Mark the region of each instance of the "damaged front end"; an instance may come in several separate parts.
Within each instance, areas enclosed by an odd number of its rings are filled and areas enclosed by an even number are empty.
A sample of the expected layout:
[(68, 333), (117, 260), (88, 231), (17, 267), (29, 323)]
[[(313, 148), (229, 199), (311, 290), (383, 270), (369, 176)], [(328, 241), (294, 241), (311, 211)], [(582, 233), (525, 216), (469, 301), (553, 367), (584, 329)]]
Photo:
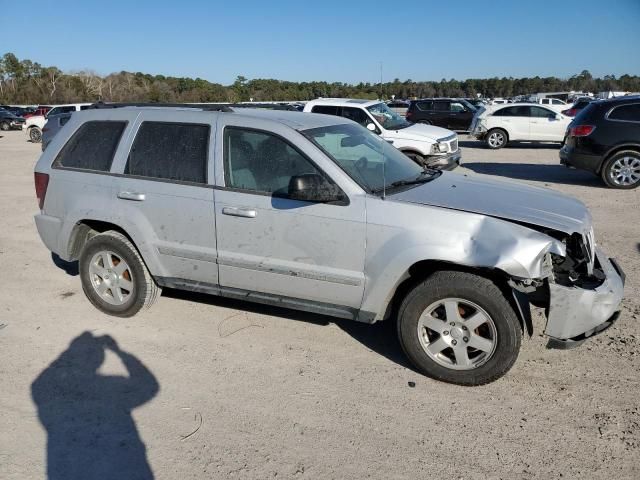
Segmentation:
[(566, 250), (566, 254), (547, 253), (544, 262), (545, 278), (530, 280), (511, 280), (511, 285), (518, 292), (526, 294), (532, 304), (545, 308), (547, 323), (544, 333), (549, 337), (549, 348), (572, 348), (581, 344), (589, 337), (603, 331), (613, 324), (618, 317), (623, 296), (625, 276), (619, 265), (595, 245), (593, 229), (583, 234), (575, 233), (570, 234), (547, 230), (542, 232), (562, 242)]

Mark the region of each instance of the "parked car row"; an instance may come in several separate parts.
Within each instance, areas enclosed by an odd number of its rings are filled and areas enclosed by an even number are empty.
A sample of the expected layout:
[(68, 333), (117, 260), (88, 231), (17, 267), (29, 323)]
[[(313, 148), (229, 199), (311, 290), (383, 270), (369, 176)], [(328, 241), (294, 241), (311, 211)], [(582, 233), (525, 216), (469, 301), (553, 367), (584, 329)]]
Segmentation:
[(0, 108), (0, 130), (5, 131), (16, 129), (22, 129), (25, 122), (25, 119), (3, 108)]
[[(72, 114), (37, 162), (34, 178), (39, 209), (34, 221), (45, 246), (66, 261), (79, 260), (80, 280), (88, 300), (102, 313), (129, 318), (155, 301), (164, 286), (315, 312), (363, 322), (394, 321), (402, 348), (416, 369), (433, 378), (462, 385), (481, 385), (498, 379), (516, 362), (523, 335), (534, 333), (530, 303), (542, 308), (547, 318), (543, 333), (559, 346), (576, 346), (608, 328), (620, 315), (625, 273), (596, 245), (589, 210), (577, 200), (554, 191), (514, 183), (423, 168), (394, 147), (430, 145), (426, 153), (450, 154), (457, 151), (457, 137), (438, 139), (440, 128), (408, 123), (381, 102), (326, 99), (307, 103), (305, 110), (324, 114), (223, 107), (100, 107)], [(627, 111), (614, 111), (616, 119), (627, 116)]]

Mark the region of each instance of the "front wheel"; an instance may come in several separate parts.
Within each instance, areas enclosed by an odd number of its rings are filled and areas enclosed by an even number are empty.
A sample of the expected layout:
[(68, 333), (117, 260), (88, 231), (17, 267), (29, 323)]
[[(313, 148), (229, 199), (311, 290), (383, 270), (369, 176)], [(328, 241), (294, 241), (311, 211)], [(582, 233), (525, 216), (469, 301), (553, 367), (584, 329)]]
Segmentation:
[(426, 375), (438, 380), (461, 385), (482, 385), (498, 379), (512, 367), (519, 353), (522, 331), (517, 316), (500, 289), (490, 280), (473, 274), (451, 271), (441, 271), (433, 274), (409, 293), (399, 309), (398, 332), (400, 342), (407, 356), (416, 368)]
[(625, 150), (617, 153), (610, 157), (605, 163), (602, 169), (602, 177), (607, 186), (614, 188), (625, 189), (632, 189), (637, 188), (640, 184), (640, 152), (632, 150)]
[(29, 136), (30, 140), (34, 143), (40, 143), (42, 139), (42, 134), (41, 130), (37, 127), (31, 127), (29, 131)]
[(507, 134), (504, 130), (500, 129), (492, 129), (487, 133), (486, 138), (486, 142), (487, 146), (491, 149), (499, 149), (503, 147), (507, 144), (508, 138)]
[(151, 276), (142, 258), (135, 247), (124, 234), (114, 231), (108, 231), (91, 238), (86, 244), (82, 251), (79, 263), (82, 286), (86, 296), (95, 307), (107, 314), (122, 317), (131, 317), (144, 307), (150, 307), (161, 293), (161, 289), (157, 285)]

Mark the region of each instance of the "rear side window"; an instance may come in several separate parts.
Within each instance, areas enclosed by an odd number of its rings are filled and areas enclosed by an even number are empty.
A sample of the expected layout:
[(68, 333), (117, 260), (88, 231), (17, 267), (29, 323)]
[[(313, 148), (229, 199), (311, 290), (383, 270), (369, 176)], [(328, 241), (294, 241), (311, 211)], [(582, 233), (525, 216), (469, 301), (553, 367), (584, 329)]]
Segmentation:
[(530, 115), (528, 106), (515, 106), (513, 107), (509, 107), (503, 108), (493, 113), (493, 116), (518, 117), (529, 117)]
[(442, 102), (434, 102), (434, 110), (437, 111), (449, 111), (449, 103), (451, 102), (444, 102), (440, 101)]
[(206, 184), (209, 133), (210, 129), (209, 125), (154, 122), (143, 122), (140, 127), (132, 146), (124, 173), (128, 175), (161, 179)]
[(54, 167), (64, 167), (106, 172), (110, 170), (113, 157), (123, 132), (126, 126), (126, 122), (108, 121), (91, 121), (83, 124), (74, 134), (62, 149), (54, 162)]
[(422, 102), (418, 102), (417, 105), (420, 110), (425, 111), (433, 110), (433, 101), (424, 101)]
[(636, 122), (640, 122), (640, 103), (636, 104), (623, 105), (616, 107), (612, 110), (608, 116), (609, 119), (615, 120)]
[(338, 107), (336, 106), (322, 105), (317, 105), (313, 107), (312, 108), (312, 113), (317, 113), (338, 116)]

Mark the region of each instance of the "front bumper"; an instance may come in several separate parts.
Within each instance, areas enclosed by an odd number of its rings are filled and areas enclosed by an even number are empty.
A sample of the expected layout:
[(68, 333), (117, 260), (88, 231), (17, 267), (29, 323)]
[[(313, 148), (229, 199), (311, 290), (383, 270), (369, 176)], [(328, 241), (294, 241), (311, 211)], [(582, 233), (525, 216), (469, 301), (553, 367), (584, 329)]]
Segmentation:
[(459, 148), (457, 151), (442, 155), (434, 155), (426, 157), (425, 161), (427, 167), (434, 168), (442, 170), (452, 170), (459, 166), (461, 162), (461, 152)]
[(608, 328), (618, 317), (623, 296), (625, 278), (624, 273), (615, 261), (607, 257), (600, 248), (596, 248), (596, 259), (606, 277), (601, 285), (594, 289), (587, 289), (575, 287), (568, 287), (549, 282), (550, 301), (549, 306), (548, 319), (545, 332), (551, 339), (552, 343), (564, 343), (571, 346), (577, 346), (587, 338)]

